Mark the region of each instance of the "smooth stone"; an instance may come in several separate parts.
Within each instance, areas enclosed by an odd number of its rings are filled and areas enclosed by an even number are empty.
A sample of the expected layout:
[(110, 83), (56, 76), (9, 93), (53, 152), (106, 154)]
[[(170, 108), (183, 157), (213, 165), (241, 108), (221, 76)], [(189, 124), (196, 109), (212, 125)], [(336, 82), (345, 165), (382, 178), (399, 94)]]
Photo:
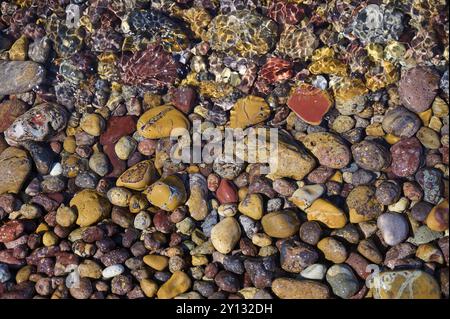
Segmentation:
[(125, 271), (125, 267), (119, 264), (117, 265), (113, 265), (105, 268), (102, 272), (102, 276), (107, 279), (115, 277), (121, 274)]
[(168, 281), (165, 282), (159, 289), (157, 293), (158, 299), (171, 299), (179, 295), (188, 291), (192, 283), (190, 277), (182, 271), (175, 271)]
[(244, 200), (240, 202), (238, 206), (238, 210), (243, 214), (250, 217), (251, 218), (256, 220), (260, 220), (262, 218), (263, 214), (263, 200), (262, 195), (258, 194), (248, 194), (244, 199)]
[(330, 292), (328, 286), (320, 282), (309, 280), (298, 280), (290, 278), (276, 278), (272, 283), (272, 291), (278, 298), (283, 299), (328, 299), (330, 296)]
[(232, 217), (226, 217), (221, 221), (214, 226), (211, 231), (211, 241), (215, 249), (219, 252), (223, 254), (227, 254), (232, 251), (232, 250), (238, 242), (241, 236), (241, 231), (240, 226), (236, 219)]
[(378, 227), (380, 230), (384, 241), (390, 246), (394, 246), (406, 240), (409, 234), (409, 225), (407, 219), (402, 215), (398, 213), (393, 213), (387, 212), (378, 217), (377, 222)]
[(303, 210), (304, 210), (311, 206), (313, 202), (319, 198), (323, 195), (325, 191), (325, 186), (318, 184), (312, 185), (306, 185), (298, 189), (294, 192), (292, 196), (289, 200), (293, 202), (296, 206)]
[(186, 204), (189, 208), (189, 212), (192, 218), (198, 221), (204, 220), (207, 216), (209, 212), (207, 198), (208, 193), (207, 182), (206, 178), (202, 175), (198, 173), (190, 174), (189, 178), (190, 190), (190, 195), (188, 200)]
[(321, 264), (313, 264), (304, 269), (300, 274), (301, 276), (307, 279), (316, 280), (323, 280), (327, 271), (327, 269), (325, 265)]
[(324, 223), (328, 227), (334, 229), (338, 229), (344, 227), (347, 223), (348, 220), (347, 217), (343, 211), (331, 203), (324, 199), (318, 198), (320, 199), (315, 200), (312, 205), (305, 210), (307, 217), (309, 221), (318, 221)]
[(358, 292), (359, 288), (359, 284), (358, 280), (349, 266), (345, 265), (341, 265), (335, 264), (329, 268), (326, 274), (326, 279), (332, 288), (334, 294), (340, 298), (347, 299), (351, 297)]
[(17, 148), (13, 147), (9, 147), (3, 151), (0, 155), (0, 194), (7, 193), (11, 193), (18, 194), (20, 191), (32, 168), (32, 163), (27, 154), (24, 150)]
[(287, 210), (285, 211), (281, 211), (269, 213), (263, 216), (261, 223), (265, 233), (270, 236), (276, 238), (286, 238), (292, 236), (298, 232), (300, 226), (300, 222), (295, 212)]
[(44, 81), (46, 72), (44, 68), (37, 63), (30, 61), (0, 61), (0, 83), (3, 83), (0, 87), (0, 96), (27, 92), (39, 85)]
[(152, 161), (150, 160), (145, 160), (134, 165), (121, 174), (117, 180), (116, 185), (128, 188), (134, 190), (141, 191), (145, 189), (149, 186), (156, 181), (157, 177), (156, 170)]
[(0, 124), (0, 133), (5, 131), (14, 121), (18, 117), (25, 113), (28, 109), (27, 104), (18, 99), (11, 99), (0, 103), (0, 119), (2, 120)]
[(440, 299), (441, 295), (440, 286), (432, 276), (425, 272), (420, 270), (400, 270), (396, 271), (388, 271), (382, 272), (373, 278), (372, 286), (375, 299)]
[(78, 216), (76, 224), (82, 227), (89, 226), (98, 222), (109, 214), (111, 210), (111, 206), (108, 200), (93, 190), (85, 189), (76, 194), (70, 201), (70, 207), (77, 210)]

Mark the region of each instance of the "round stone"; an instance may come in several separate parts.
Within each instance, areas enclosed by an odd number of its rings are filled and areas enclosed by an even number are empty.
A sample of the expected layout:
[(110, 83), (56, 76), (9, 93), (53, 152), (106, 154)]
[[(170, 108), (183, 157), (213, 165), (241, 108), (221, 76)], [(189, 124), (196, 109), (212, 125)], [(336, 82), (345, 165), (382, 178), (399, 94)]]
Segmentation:
[(381, 232), (384, 242), (390, 246), (394, 246), (406, 240), (409, 234), (409, 226), (408, 222), (404, 216), (398, 213), (389, 213), (385, 213), (378, 217), (377, 221), (377, 225)]
[(337, 296), (341, 298), (347, 299), (351, 297), (358, 292), (360, 286), (358, 280), (354, 274), (350, 267), (344, 264), (340, 265), (335, 264), (329, 268), (326, 274), (326, 279), (332, 288), (333, 293)]
[(265, 233), (270, 236), (276, 238), (286, 238), (294, 235), (298, 231), (300, 226), (300, 222), (295, 212), (289, 210), (274, 212), (264, 215), (261, 221), (261, 223)]
[(214, 226), (211, 231), (211, 241), (215, 249), (219, 252), (223, 254), (227, 254), (232, 251), (232, 250), (238, 242), (241, 236), (241, 230), (238, 222), (232, 217), (226, 217)]

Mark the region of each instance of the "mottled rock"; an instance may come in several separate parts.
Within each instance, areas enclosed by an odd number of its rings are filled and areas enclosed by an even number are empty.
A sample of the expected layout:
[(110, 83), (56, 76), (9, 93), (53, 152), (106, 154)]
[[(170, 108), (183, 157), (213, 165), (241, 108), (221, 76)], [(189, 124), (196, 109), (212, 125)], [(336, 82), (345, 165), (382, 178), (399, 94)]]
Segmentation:
[(2, 84), (0, 88), (0, 96), (5, 95), (23, 93), (29, 91), (43, 82), (45, 77), (45, 69), (37, 63), (30, 61), (0, 61), (0, 75), (1, 73), (0, 82)]

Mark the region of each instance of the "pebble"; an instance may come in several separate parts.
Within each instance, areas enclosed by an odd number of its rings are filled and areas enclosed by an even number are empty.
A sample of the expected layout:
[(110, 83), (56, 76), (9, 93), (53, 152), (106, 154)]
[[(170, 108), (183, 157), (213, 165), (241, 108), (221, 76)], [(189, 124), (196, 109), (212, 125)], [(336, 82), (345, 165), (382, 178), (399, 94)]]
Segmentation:
[(131, 191), (125, 188), (119, 187), (112, 187), (107, 193), (107, 197), (110, 203), (117, 206), (122, 207), (128, 207), (132, 195)]
[(419, 129), (421, 127), (422, 123), (420, 119), (416, 114), (409, 111), (403, 107), (398, 107), (388, 111), (385, 115), (382, 122), (382, 127), (385, 132), (401, 138), (410, 138), (414, 136)]
[(217, 199), (219, 200), (221, 204), (235, 203), (238, 201), (238, 197), (237, 192), (232, 182), (226, 179), (222, 179), (216, 192)]
[(28, 109), (27, 104), (18, 99), (11, 99), (0, 103), (0, 118), (3, 120), (0, 124), (0, 133), (5, 131), (14, 121), (18, 117), (25, 113)]
[(437, 93), (439, 86), (439, 77), (432, 69), (422, 66), (417, 66), (408, 70), (403, 74), (399, 83), (399, 93), (402, 104), (409, 109), (417, 113), (423, 112), (430, 107)]
[(105, 121), (99, 114), (93, 113), (85, 115), (81, 120), (80, 123), (80, 127), (82, 130), (90, 135), (95, 136), (100, 136), (105, 127)]
[(157, 181), (148, 187), (145, 192), (148, 200), (151, 204), (160, 208), (167, 211), (172, 211), (178, 207), (186, 202), (187, 198), (186, 190), (184, 185), (182, 181), (177, 175), (172, 175), (161, 179)]
[[(140, 191), (144, 190), (153, 183), (156, 182), (157, 176), (153, 162), (149, 160), (145, 160), (140, 162), (133, 165), (120, 175), (115, 184), (120, 187), (125, 187), (134, 190)], [(178, 185), (179, 182), (177, 177), (172, 177), (168, 179), (171, 184)], [(176, 186), (179, 187), (181, 190), (181, 186)]]
[(383, 205), (377, 201), (376, 196), (376, 191), (374, 187), (370, 186), (365, 186), (361, 185), (354, 188), (348, 195), (346, 201), (347, 205), (349, 209), (350, 221), (352, 223), (358, 223), (364, 221), (368, 221), (373, 219), (379, 216), (384, 210)]
[(157, 294), (158, 299), (171, 299), (179, 295), (188, 291), (191, 286), (192, 282), (189, 276), (185, 273), (181, 271), (177, 271), (173, 273), (169, 280), (168, 280), (158, 289)]
[(43, 103), (32, 108), (17, 118), (5, 132), (5, 138), (16, 143), (27, 141), (35, 141), (40, 142), (48, 140), (51, 137), (63, 130), (67, 124), (68, 116), (66, 109), (60, 105), (49, 103)]
[(413, 175), (418, 169), (422, 159), (422, 147), (418, 139), (413, 137), (414, 138), (403, 139), (392, 146), (391, 149), (392, 160), (391, 169), (394, 174), (400, 177), (405, 177)]
[(336, 229), (344, 227), (347, 223), (347, 218), (344, 212), (340, 209), (331, 203), (324, 199), (320, 198), (315, 200), (311, 206), (305, 210), (307, 217), (309, 221), (316, 221), (320, 222), (324, 224), (329, 228)]
[(351, 297), (358, 292), (360, 286), (358, 281), (356, 277), (350, 267), (346, 265), (341, 265), (335, 264), (329, 268), (326, 274), (326, 279), (332, 288), (333, 293), (340, 298), (347, 299)]
[(11, 279), (11, 274), (7, 265), (5, 264), (0, 264), (0, 283), (4, 283)]
[(240, 286), (240, 282), (238, 277), (234, 274), (228, 271), (221, 270), (215, 277), (214, 280), (217, 286), (222, 290), (226, 292), (233, 293), (237, 292), (239, 290)]
[(345, 143), (341, 141), (339, 137), (331, 133), (325, 132), (318, 132), (309, 134), (304, 138), (302, 142), (305, 146), (318, 160), (320, 164), (332, 168), (339, 169), (343, 168), (349, 164), (351, 159), (351, 151)]
[(345, 247), (342, 243), (335, 239), (331, 237), (327, 237), (320, 240), (317, 245), (317, 248), (322, 251), (326, 259), (331, 261), (336, 264), (343, 263), (347, 258), (347, 251)]
[(394, 181), (384, 181), (377, 187), (375, 195), (378, 202), (384, 205), (390, 205), (397, 202), (399, 199), (401, 194), (401, 190), (399, 185)]
[(433, 129), (426, 127), (421, 127), (417, 133), (416, 136), (422, 144), (425, 147), (429, 149), (439, 149), (441, 146), (440, 138), (438, 134)]
[(30, 61), (0, 61), (0, 75), (1, 73), (0, 82), (2, 85), (0, 89), (0, 96), (5, 95), (23, 93), (29, 91), (43, 82), (46, 74), (45, 69), (37, 63)]
[(327, 271), (327, 267), (325, 265), (321, 264), (313, 264), (302, 270), (300, 274), (303, 278), (307, 279), (316, 280), (323, 280)]
[(409, 233), (409, 227), (408, 222), (405, 217), (398, 213), (393, 213), (387, 212), (378, 217), (377, 222), (378, 227), (380, 230), (384, 240), (389, 246), (394, 246), (404, 241), (408, 237)]
[(282, 269), (288, 272), (293, 273), (298, 273), (302, 272), (305, 268), (313, 264), (318, 261), (319, 255), (317, 251), (313, 248), (308, 245), (296, 241), (292, 241), (288, 240), (281, 243), (279, 248), (280, 254), (280, 264)]
[(325, 191), (325, 186), (318, 184), (313, 185), (306, 185), (297, 189), (292, 195), (290, 199), (296, 206), (303, 210), (305, 210), (312, 205), (314, 201), (321, 197)]
[(204, 220), (208, 214), (208, 204), (207, 202), (208, 186), (206, 178), (202, 175), (197, 173), (189, 175), (190, 191), (190, 195), (188, 200), (186, 204), (189, 208), (189, 212), (194, 219), (198, 221)]
[(316, 281), (308, 280), (298, 280), (290, 278), (276, 278), (272, 283), (272, 291), (278, 298), (283, 299), (328, 299), (330, 295), (329, 287), (322, 283)]
[(113, 265), (105, 268), (104, 270), (103, 268), (102, 274), (103, 278), (107, 279), (115, 277), (122, 274), (125, 270), (124, 266), (119, 264), (115, 265)]
[(150, 215), (146, 212), (145, 211), (141, 211), (135, 216), (134, 221), (134, 227), (139, 230), (144, 230), (150, 227), (151, 225), (151, 219)]
[(377, 247), (372, 240), (368, 239), (366, 239), (358, 243), (357, 251), (371, 262), (377, 264), (381, 264), (383, 261), (383, 256)]
[(262, 218), (263, 214), (263, 199), (261, 195), (259, 194), (249, 194), (239, 203), (238, 208), (239, 212), (255, 220), (259, 220)]
[(169, 137), (173, 129), (189, 129), (190, 123), (183, 113), (172, 106), (168, 105), (163, 105), (152, 108), (143, 114), (142, 114), (137, 123), (137, 131), (140, 135), (145, 138), (155, 139)]
[(444, 231), (449, 229), (449, 205), (447, 200), (444, 200), (439, 204), (434, 207), (433, 208), (428, 215), (425, 221), (426, 224), (431, 230), (436, 231)]
[[(377, 299), (440, 299), (441, 295), (439, 285), (433, 277), (424, 271), (418, 270), (401, 270), (397, 271), (390, 271), (382, 272), (373, 279), (377, 280), (374, 283), (374, 297)], [(377, 284), (378, 283), (387, 282), (390, 284)]]
[(0, 194), (8, 193), (12, 193), (16, 194), (19, 193), (32, 168), (32, 163), (27, 154), (24, 150), (17, 148), (13, 147), (9, 147), (3, 151), (0, 155)]
[(300, 222), (295, 212), (288, 210), (284, 211), (281, 211), (269, 213), (263, 216), (261, 223), (265, 233), (270, 236), (276, 238), (286, 238), (291, 236), (298, 232), (300, 226)]
[(109, 214), (111, 210), (111, 206), (108, 201), (96, 192), (92, 190), (85, 189), (75, 195), (70, 202), (70, 207), (76, 209), (78, 214), (78, 217), (76, 221), (76, 224), (82, 227), (89, 226), (93, 224), (98, 222)]
[(299, 232), (300, 239), (306, 243), (307, 243), (314, 246), (318, 243), (322, 234), (322, 231), (320, 226), (318, 222), (312, 221), (308, 221), (303, 223), (300, 227)]
[(137, 144), (136, 140), (129, 136), (122, 136), (115, 145), (115, 152), (119, 159), (123, 160), (127, 160), (134, 151), (136, 150)]
[(361, 142), (356, 144), (351, 147), (353, 158), (358, 166), (366, 170), (373, 171), (380, 171), (384, 170), (389, 166), (391, 161), (390, 154), (389, 150), (385, 148), (382, 144), (369, 140), (365, 140)]
[(238, 242), (241, 236), (241, 230), (239, 224), (234, 217), (226, 217), (218, 223), (212, 228), (211, 233), (211, 241), (215, 249), (219, 252), (223, 254), (228, 254), (234, 247)]

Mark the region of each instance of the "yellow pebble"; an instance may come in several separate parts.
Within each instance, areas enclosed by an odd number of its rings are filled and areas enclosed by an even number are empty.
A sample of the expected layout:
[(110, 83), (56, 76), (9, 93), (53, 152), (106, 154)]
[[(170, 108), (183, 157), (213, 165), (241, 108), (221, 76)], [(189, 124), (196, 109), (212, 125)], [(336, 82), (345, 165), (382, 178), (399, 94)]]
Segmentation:
[(35, 233), (38, 234), (48, 231), (49, 229), (48, 225), (45, 223), (40, 223), (37, 228), (36, 227)]
[(168, 265), (169, 260), (166, 256), (156, 255), (146, 255), (148, 256), (144, 256), (143, 260), (145, 264), (158, 271), (163, 271)]
[(76, 142), (74, 136), (67, 136), (64, 141), (63, 143), (63, 147), (65, 151), (72, 154), (75, 153), (76, 146)]
[(142, 279), (140, 282), (140, 286), (145, 296), (149, 298), (153, 298), (155, 296), (158, 289), (158, 285), (153, 280), (147, 279)]
[(170, 279), (161, 286), (157, 293), (157, 297), (160, 299), (171, 299), (189, 290), (192, 283), (190, 277), (182, 271), (177, 271), (173, 273)]
[(384, 137), (385, 141), (392, 145), (396, 143), (402, 139), (398, 137), (397, 137), (394, 135), (390, 134), (386, 134)]
[(31, 265), (27, 265), (23, 267), (17, 272), (15, 279), (16, 277), (16, 283), (18, 284), (28, 281), (30, 276), (32, 272), (32, 267)]
[(238, 210), (243, 214), (250, 217), (251, 218), (257, 220), (261, 219), (263, 214), (263, 199), (261, 195), (259, 194), (249, 194), (239, 203), (238, 208)]
[(342, 183), (343, 181), (343, 177), (341, 172), (340, 171), (336, 171), (334, 175), (330, 178), (330, 181), (333, 181), (338, 183)]
[(46, 231), (48, 232), (45, 232), (42, 238), (42, 243), (43, 241), (44, 246), (48, 247), (53, 246), (57, 244), (59, 239), (58, 238), (55, 233), (51, 231)]
[(193, 256), (192, 257), (192, 261), (191, 259), (192, 266), (202, 266), (208, 264), (208, 262), (209, 262), (207, 257), (203, 255), (195, 255)]
[(432, 110), (431, 108), (423, 112), (419, 113), (418, 114), (419, 118), (421, 119), (424, 125), (424, 126), (428, 126), (429, 123), (432, 115)]

